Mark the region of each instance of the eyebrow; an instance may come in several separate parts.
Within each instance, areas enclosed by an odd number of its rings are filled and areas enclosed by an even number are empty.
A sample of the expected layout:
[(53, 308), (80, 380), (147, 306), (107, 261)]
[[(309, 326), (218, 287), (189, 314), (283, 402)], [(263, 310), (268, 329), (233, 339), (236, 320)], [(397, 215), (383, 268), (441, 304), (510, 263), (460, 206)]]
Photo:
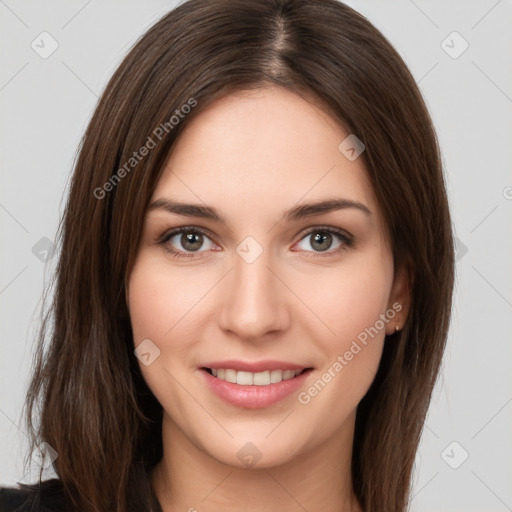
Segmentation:
[[(365, 205), (356, 201), (341, 198), (335, 199), (325, 200), (297, 205), (284, 213), (283, 219), (289, 222), (311, 217), (335, 211), (347, 209), (356, 209), (368, 216), (372, 215), (371, 210)], [(185, 216), (208, 219), (227, 225), (226, 217), (222, 215), (214, 208), (209, 206), (198, 204), (191, 204), (183, 203), (166, 198), (159, 198), (149, 205), (148, 211), (157, 210), (163, 210), (172, 213)]]

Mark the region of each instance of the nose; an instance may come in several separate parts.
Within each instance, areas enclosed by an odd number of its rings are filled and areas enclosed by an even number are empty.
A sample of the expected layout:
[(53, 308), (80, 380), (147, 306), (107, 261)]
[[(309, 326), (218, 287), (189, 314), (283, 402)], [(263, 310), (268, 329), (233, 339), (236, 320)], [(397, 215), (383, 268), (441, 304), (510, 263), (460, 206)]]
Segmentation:
[(227, 277), (222, 290), (221, 309), (218, 322), (222, 330), (234, 333), (239, 337), (248, 340), (259, 340), (268, 334), (284, 330), (288, 327), (290, 317), (286, 302), (286, 291), (281, 281), (277, 278), (275, 269), (271, 267), (271, 263), (266, 251), (261, 254), (254, 262), (249, 263), (235, 253), (234, 258), (234, 267)]

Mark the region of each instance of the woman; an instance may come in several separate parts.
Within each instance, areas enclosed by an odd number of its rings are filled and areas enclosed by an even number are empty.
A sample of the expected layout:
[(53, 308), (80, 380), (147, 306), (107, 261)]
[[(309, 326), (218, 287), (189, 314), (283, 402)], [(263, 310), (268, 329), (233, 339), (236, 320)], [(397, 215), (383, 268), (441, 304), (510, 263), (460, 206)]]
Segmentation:
[(414, 459), (445, 345), (450, 316), (454, 261), (451, 225), (439, 151), (431, 120), (414, 80), (396, 51), (365, 18), (336, 0), (268, 0), (262, 1), (190, 0), (169, 13), (140, 39), (109, 82), (84, 136), (61, 228), (61, 248), (54, 301), (42, 330), (37, 361), (27, 399), (27, 419), (33, 435), (32, 451), (43, 445), (59, 478), (1, 492), (8, 509), (103, 511), (249, 510), (405, 511)]

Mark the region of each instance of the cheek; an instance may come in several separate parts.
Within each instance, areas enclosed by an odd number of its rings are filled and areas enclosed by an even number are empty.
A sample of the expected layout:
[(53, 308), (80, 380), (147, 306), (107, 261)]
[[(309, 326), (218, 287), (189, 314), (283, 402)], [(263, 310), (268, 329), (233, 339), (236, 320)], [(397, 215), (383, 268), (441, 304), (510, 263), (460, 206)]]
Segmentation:
[(298, 396), (298, 401), (308, 410), (311, 418), (322, 418), (324, 428), (331, 432), (355, 410), (371, 384), (379, 365), (385, 338), (385, 319), (393, 321), (394, 312), (388, 310), (389, 295), (391, 291), (393, 275), (392, 259), (385, 253), (367, 259), (362, 259), (349, 270), (341, 268), (330, 276), (329, 286), (321, 290), (316, 286), (309, 289), (315, 291), (309, 294), (312, 309), (316, 307), (319, 315), (332, 332), (328, 331), (320, 325), (316, 330), (316, 339), (323, 356), (316, 379)]
[(165, 409), (177, 413), (186, 409), (186, 404), (182, 401), (188, 397), (180, 395), (180, 387), (176, 382), (181, 382), (191, 367), (195, 349), (193, 340), (198, 338), (193, 336), (194, 323), (189, 321), (194, 313), (193, 307), (206, 291), (191, 285), (184, 272), (171, 272), (167, 263), (160, 258), (156, 258), (150, 253), (142, 252), (137, 260), (130, 277), (128, 303), (135, 348), (145, 340), (151, 340), (153, 349), (158, 355), (150, 365), (139, 364), (143, 376), (150, 389)]
[(191, 283), (187, 273), (177, 271), (171, 272), (168, 264), (160, 258), (154, 257), (150, 254), (143, 253), (134, 266), (129, 283), (129, 307), (135, 345), (147, 337), (156, 343), (164, 346), (166, 341), (176, 337), (177, 332), (181, 333), (190, 323), (186, 316), (193, 313), (193, 309), (206, 290), (206, 284), (197, 282)]
[(173, 375), (178, 379), (189, 378), (190, 370), (195, 370), (201, 354), (201, 342), (205, 337), (202, 331), (208, 323), (215, 318), (215, 309), (211, 292), (219, 280), (218, 274), (212, 271), (208, 274), (173, 267), (161, 254), (147, 250), (141, 252), (130, 275), (128, 300), (130, 317), (135, 347), (148, 339), (154, 344), (158, 357), (151, 365), (140, 364), (141, 371), (152, 391), (157, 395), (162, 390), (171, 394), (174, 387)]
[(392, 261), (384, 254), (382, 258), (375, 257), (362, 259), (349, 265), (341, 265), (337, 268), (332, 268), (322, 276), (312, 275), (305, 278), (297, 279), (295, 289), (300, 297), (304, 297), (310, 310), (316, 313), (316, 320), (308, 323), (315, 326), (316, 335), (315, 339), (323, 339), (324, 350), (330, 351), (342, 349), (345, 344), (375, 324), (381, 314), (385, 313), (387, 308), (392, 285), (393, 271)]
[(143, 339), (151, 339), (154, 343), (158, 344), (166, 330), (170, 328), (169, 323), (171, 319), (166, 315), (166, 311), (172, 310), (174, 304), (167, 302), (171, 299), (171, 295), (166, 295), (166, 289), (157, 281), (156, 277), (157, 273), (151, 271), (141, 262), (135, 266), (130, 279), (129, 292), (129, 308), (134, 340), (136, 347)]

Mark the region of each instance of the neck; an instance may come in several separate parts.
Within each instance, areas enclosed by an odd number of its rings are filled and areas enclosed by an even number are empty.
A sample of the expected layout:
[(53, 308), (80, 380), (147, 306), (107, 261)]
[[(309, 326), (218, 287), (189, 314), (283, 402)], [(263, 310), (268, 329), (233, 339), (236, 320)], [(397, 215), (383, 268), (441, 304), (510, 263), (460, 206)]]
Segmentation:
[(321, 510), (325, 512), (362, 512), (353, 492), (351, 476), (351, 464), (354, 418), (351, 419), (349, 427), (345, 427), (319, 446), (296, 457), (292, 460), (278, 466), (269, 467), (239, 468), (225, 464), (211, 457), (190, 441), (169, 417), (164, 412), (163, 429), (163, 458), (151, 473), (151, 480), (163, 512), (219, 512), (231, 512), (243, 510), (247, 512), (260, 512), (274, 510), (289, 512), (300, 510)]

